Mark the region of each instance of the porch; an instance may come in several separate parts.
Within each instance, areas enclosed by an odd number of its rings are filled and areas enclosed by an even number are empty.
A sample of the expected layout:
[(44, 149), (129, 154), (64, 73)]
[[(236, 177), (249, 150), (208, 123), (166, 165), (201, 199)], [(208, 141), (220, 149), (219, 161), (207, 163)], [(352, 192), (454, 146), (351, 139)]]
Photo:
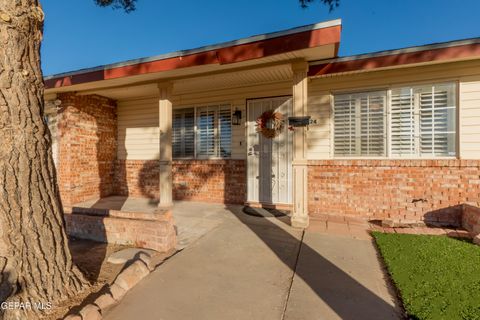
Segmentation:
[[(67, 209), (69, 213), (67, 220), (67, 231), (77, 237), (121, 244), (147, 246), (152, 244), (135, 241), (135, 235), (143, 233), (149, 233), (150, 229), (140, 225), (140, 229), (136, 229), (132, 221), (151, 221), (155, 219), (165, 219), (166, 213), (158, 211), (158, 200), (123, 196), (110, 196), (99, 199), (93, 199), (76, 204), (71, 208)], [(175, 201), (171, 213), (174, 223), (176, 244), (174, 249), (181, 250), (201, 237), (220, 224), (225, 217), (225, 206), (207, 203), (184, 201)], [(96, 228), (90, 227), (94, 221), (105, 226), (99, 235), (95, 233)], [(237, 212), (241, 212), (243, 206), (228, 205)], [(119, 224), (125, 226), (117, 230), (111, 225)], [(83, 225), (84, 218), (89, 220), (89, 226)], [(121, 231), (121, 235), (114, 235), (117, 231)], [(111, 220), (105, 225), (105, 218)]]

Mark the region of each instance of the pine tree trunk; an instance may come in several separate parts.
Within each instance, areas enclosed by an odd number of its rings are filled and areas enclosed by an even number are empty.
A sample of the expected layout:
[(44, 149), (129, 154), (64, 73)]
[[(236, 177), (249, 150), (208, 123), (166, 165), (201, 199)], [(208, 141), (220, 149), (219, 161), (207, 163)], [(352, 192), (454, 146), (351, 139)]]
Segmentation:
[(5, 310), (4, 319), (37, 319), (42, 313), (33, 306), (29, 308), (27, 303), (57, 303), (74, 295), (88, 285), (83, 276), (72, 263), (64, 227), (63, 210), (60, 201), (51, 149), (51, 135), (43, 119), (44, 99), (43, 79), (40, 64), (40, 46), (43, 28), (43, 13), (38, 0), (0, 0), (0, 192), (2, 193), (0, 203), (0, 270), (1, 274), (0, 299), (25, 303), (26, 310)]

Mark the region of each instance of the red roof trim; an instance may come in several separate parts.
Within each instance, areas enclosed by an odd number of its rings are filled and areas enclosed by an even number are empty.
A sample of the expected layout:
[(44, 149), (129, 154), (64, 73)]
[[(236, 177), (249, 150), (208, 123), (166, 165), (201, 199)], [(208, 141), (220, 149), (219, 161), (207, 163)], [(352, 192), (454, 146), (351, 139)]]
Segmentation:
[(48, 89), (74, 85), (90, 82), (119, 78), (177, 69), (210, 64), (227, 64), (240, 62), (303, 49), (311, 48), (323, 45), (334, 44), (338, 44), (340, 40), (341, 25), (301, 32), (249, 43), (197, 53), (185, 56), (170, 58), (101, 70), (95, 71), (88, 71), (84, 73), (50, 79), (45, 81), (45, 87)]
[(333, 62), (316, 65), (310, 65), (308, 76), (318, 76), (345, 72), (362, 71), (402, 65), (428, 62), (435, 61), (445, 61), (454, 59), (458, 59), (480, 57), (480, 45), (479, 43), (465, 45), (427, 50), (415, 52), (405, 53), (374, 57), (355, 60)]

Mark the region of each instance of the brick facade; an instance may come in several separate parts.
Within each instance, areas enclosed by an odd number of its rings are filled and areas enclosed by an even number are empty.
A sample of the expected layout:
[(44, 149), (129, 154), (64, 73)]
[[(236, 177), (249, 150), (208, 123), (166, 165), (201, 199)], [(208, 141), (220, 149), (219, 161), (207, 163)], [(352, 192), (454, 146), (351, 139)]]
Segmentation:
[(159, 200), (159, 160), (117, 160), (115, 170), (115, 194), (125, 196), (150, 198)]
[[(308, 189), (308, 199), (309, 213), (313, 219), (328, 215), (369, 219), (389, 219), (399, 221), (425, 221), (456, 225), (461, 224), (463, 204), (480, 207), (480, 160), (309, 160)], [(113, 195), (124, 195), (159, 199), (159, 160), (116, 160), (117, 136), (116, 104), (113, 100), (95, 95), (79, 96), (72, 93), (58, 95), (62, 103), (58, 116), (58, 180), (63, 204), (69, 206), (85, 200)], [(246, 199), (246, 160), (173, 160), (173, 199), (221, 203), (243, 204)]]
[[(173, 195), (175, 200), (188, 200), (221, 203), (242, 204), (246, 199), (246, 164), (244, 160), (173, 160)], [(158, 199), (159, 195), (159, 166), (157, 160), (118, 160), (116, 168), (116, 194), (120, 195), (138, 197), (145, 197)]]
[(171, 250), (175, 247), (176, 241), (176, 235), (173, 218), (171, 212), (165, 212), (161, 214), (156, 213), (152, 214), (137, 212), (132, 213), (113, 210), (90, 209), (80, 208), (66, 208), (65, 220), (67, 233), (71, 236), (83, 239), (88, 239), (101, 242), (105, 242), (151, 249), (161, 252), (166, 252)]
[(114, 101), (104, 97), (94, 95), (80, 96), (73, 93), (68, 93), (57, 96), (62, 102), (58, 115), (57, 132), (58, 154), (58, 181), (63, 205), (69, 205), (90, 199), (111, 195), (114, 190), (114, 175), (117, 141), (116, 105)]
[(458, 225), (462, 210), (461, 204), (480, 206), (480, 160), (322, 160), (309, 162), (308, 197), (309, 213), (313, 219), (328, 215), (356, 217), (370, 219), (393, 219), (399, 221), (415, 221), (438, 222), (446, 224)]
[(246, 201), (246, 160), (177, 160), (173, 162), (173, 191), (174, 199), (179, 200), (188, 200), (219, 203), (242, 204)]

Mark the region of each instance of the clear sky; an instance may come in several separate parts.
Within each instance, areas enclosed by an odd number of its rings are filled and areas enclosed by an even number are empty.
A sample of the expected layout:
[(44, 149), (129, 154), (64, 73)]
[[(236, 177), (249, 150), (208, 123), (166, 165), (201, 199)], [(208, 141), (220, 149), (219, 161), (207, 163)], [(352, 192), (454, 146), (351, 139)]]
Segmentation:
[(42, 64), (45, 75), (74, 70), (212, 44), (338, 18), (342, 19), (343, 28), (340, 50), (342, 56), (466, 38), (480, 37), (480, 0), (342, 0), (339, 8), (330, 13), (325, 6), (315, 3), (305, 10), (301, 8), (297, 0), (249, 0), (245, 1), (213, 0), (138, 0), (137, 10), (129, 14), (109, 8), (96, 7), (93, 0), (42, 0), (46, 16), (44, 41), (42, 48)]

